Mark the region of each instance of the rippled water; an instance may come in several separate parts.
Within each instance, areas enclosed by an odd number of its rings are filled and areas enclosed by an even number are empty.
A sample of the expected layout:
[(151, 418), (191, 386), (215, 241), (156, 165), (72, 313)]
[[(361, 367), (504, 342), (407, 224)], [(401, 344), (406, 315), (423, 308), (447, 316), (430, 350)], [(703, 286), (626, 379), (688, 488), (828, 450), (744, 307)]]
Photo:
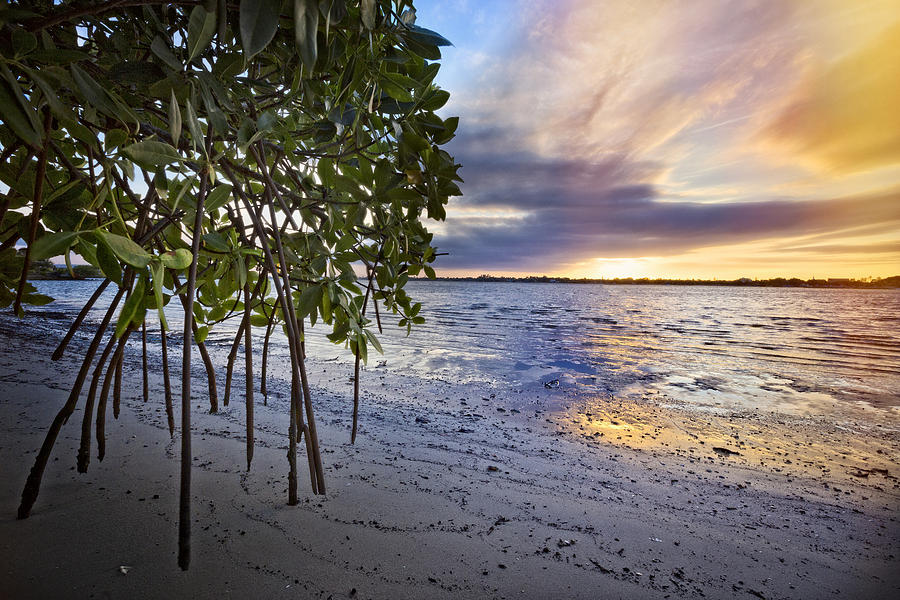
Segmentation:
[[(409, 293), (422, 303), (427, 322), (409, 336), (395, 327), (397, 318), (384, 316), (383, 357), (371, 352), (369, 365), (428, 377), (526, 390), (543, 390), (542, 382), (560, 380), (560, 393), (634, 395), (657, 393), (701, 407), (733, 407), (785, 411), (808, 410), (827, 411), (829, 403), (862, 401), (880, 407), (900, 407), (900, 290), (871, 290), (653, 286), (625, 286), (443, 282), (410, 282)], [(37, 282), (39, 289), (59, 299), (45, 308), (44, 328), (62, 330), (77, 310), (98, 282)], [(308, 337), (309, 354), (318, 359), (350, 360), (349, 353), (324, 339), (325, 330), (317, 326)], [(208, 343), (220, 360), (229, 347), (235, 326), (225, 325), (212, 331)], [(284, 342), (277, 343), (275, 352), (286, 356)], [(170, 324), (178, 328), (175, 312)]]

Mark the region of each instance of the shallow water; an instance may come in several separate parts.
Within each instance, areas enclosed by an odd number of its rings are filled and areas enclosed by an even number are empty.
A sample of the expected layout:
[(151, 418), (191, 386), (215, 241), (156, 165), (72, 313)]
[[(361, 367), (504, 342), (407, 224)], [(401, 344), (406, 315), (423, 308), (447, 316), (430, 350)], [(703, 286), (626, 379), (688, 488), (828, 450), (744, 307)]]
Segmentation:
[[(409, 295), (422, 302), (427, 323), (408, 336), (396, 326), (397, 317), (383, 315), (385, 356), (371, 352), (368, 365), (419, 376), (523, 390), (543, 390), (543, 383), (559, 379), (561, 394), (639, 396), (655, 393), (698, 408), (753, 409), (781, 412), (826, 414), (840, 404), (858, 402), (895, 410), (900, 406), (900, 290), (639, 286), (450, 282), (409, 282)], [(38, 309), (44, 318), (30, 319), (31, 326), (59, 336), (99, 282), (36, 281), (39, 290), (57, 298), (56, 302)], [(315, 360), (353, 360), (348, 351), (325, 340), (326, 329), (318, 325), (308, 334), (308, 351)], [(207, 344), (221, 361), (227, 353), (238, 320), (211, 331)], [(283, 338), (274, 345), (275, 354), (288, 355)], [(169, 324), (178, 332), (180, 322), (174, 310)], [(90, 318), (100, 319), (99, 309)]]

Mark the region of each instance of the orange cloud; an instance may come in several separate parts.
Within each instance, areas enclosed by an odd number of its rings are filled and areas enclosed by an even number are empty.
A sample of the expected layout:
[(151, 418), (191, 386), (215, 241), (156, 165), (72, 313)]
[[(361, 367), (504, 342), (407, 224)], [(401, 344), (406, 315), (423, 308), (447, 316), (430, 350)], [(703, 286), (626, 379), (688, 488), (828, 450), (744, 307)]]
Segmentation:
[(764, 134), (818, 167), (839, 173), (849, 173), (900, 163), (900, 21), (889, 27), (859, 50), (839, 60), (820, 72), (811, 76), (800, 86), (791, 102), (771, 124)]

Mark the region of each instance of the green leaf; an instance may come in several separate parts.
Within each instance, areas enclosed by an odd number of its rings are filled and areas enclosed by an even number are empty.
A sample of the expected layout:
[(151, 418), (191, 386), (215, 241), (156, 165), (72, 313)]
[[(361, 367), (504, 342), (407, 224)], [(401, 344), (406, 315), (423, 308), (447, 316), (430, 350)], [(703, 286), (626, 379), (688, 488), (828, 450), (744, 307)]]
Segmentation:
[(356, 180), (350, 177), (339, 174), (334, 175), (333, 187), (337, 191), (347, 193), (355, 196), (359, 196), (361, 192), (359, 185)]
[(218, 186), (208, 193), (206, 198), (204, 207), (207, 212), (210, 212), (224, 206), (231, 198), (232, 185), (223, 184)]
[(415, 153), (419, 153), (431, 147), (427, 140), (411, 131), (407, 131), (403, 133), (401, 141), (408, 151), (411, 151)]
[(37, 48), (37, 40), (36, 36), (20, 27), (16, 27), (12, 32), (11, 39), (13, 48), (17, 57), (20, 57), (30, 53)]
[(193, 257), (191, 251), (185, 248), (180, 248), (176, 250), (166, 252), (160, 255), (161, 264), (169, 268), (177, 270), (182, 270), (190, 266)]
[(30, 59), (37, 64), (43, 63), (58, 64), (67, 64), (84, 60), (90, 60), (90, 55), (80, 51), (68, 49), (55, 49), (51, 50), (39, 49), (33, 52)]
[(318, 285), (312, 285), (303, 290), (300, 297), (299, 305), (300, 317), (303, 318), (317, 311), (321, 302), (322, 294), (322, 286)]
[(183, 65), (173, 53), (166, 42), (160, 36), (156, 36), (151, 44), (151, 51), (165, 63), (169, 67), (178, 72), (183, 71)]
[(393, 98), (401, 102), (408, 102), (412, 101), (412, 95), (407, 89), (415, 86), (415, 82), (409, 78), (399, 74), (393, 73), (383, 73), (378, 81), (386, 93)]
[[(71, 107), (64, 105), (59, 98), (59, 91), (55, 88), (43, 77), (33, 70), (26, 67), (22, 68), (28, 75), (41, 89), (53, 115), (63, 124), (68, 131), (69, 135), (95, 149), (99, 149), (96, 136), (86, 127), (78, 122)], [(52, 71), (54, 67), (47, 67)]]
[(236, 284), (239, 289), (243, 289), (247, 281), (247, 267), (242, 257), (235, 261), (234, 261), (232, 269), (235, 276)]
[(420, 105), (423, 110), (434, 111), (439, 109), (446, 104), (450, 97), (449, 92), (440, 89), (432, 91), (425, 101)]
[(326, 37), (328, 33), (328, 28), (331, 23), (340, 23), (347, 14), (345, 0), (320, 0), (319, 4), (319, 8), (322, 14), (326, 16)]
[(166, 73), (160, 66), (153, 62), (143, 61), (123, 61), (111, 67), (107, 74), (110, 79), (118, 83), (130, 86), (132, 85), (144, 88), (148, 88), (153, 85), (166, 78)]
[(151, 182), (157, 194), (162, 200), (166, 200), (168, 197), (168, 188), (169, 190), (168, 178), (166, 174), (165, 168), (159, 168), (154, 175), (152, 182)]
[(349, 332), (349, 327), (345, 321), (343, 322), (335, 322), (334, 329), (332, 333), (327, 335), (327, 337), (331, 342), (336, 344), (341, 343), (345, 341), (347, 337), (347, 333)]
[(182, 182), (174, 200), (172, 206), (172, 211), (176, 211), (182, 199), (185, 195), (193, 186), (196, 181), (196, 174), (187, 180)]
[(122, 274), (121, 267), (112, 250), (102, 237), (99, 238), (96, 250), (96, 255), (97, 261), (101, 270), (107, 278), (121, 286), (122, 282)]
[(256, 127), (259, 132), (264, 132), (270, 130), (278, 124), (278, 118), (274, 111), (266, 110), (257, 120)]
[(210, 310), (207, 316), (207, 320), (210, 322), (214, 322), (222, 320), (230, 308), (223, 303), (215, 306)]
[(21, 95), (21, 91), (16, 84), (14, 88), (4, 78), (0, 82), (0, 111), (3, 123), (8, 125), (17, 136), (33, 147), (41, 147), (41, 135), (33, 124), (33, 116), (26, 113), (17, 97)]
[(435, 279), (436, 275), (434, 270), (431, 266), (425, 265), (424, 268), (426, 275), (429, 279)]
[(177, 146), (181, 134), (182, 124), (182, 120), (180, 108), (173, 89), (171, 95), (169, 111), (170, 121), (169, 125), (173, 143)]
[(251, 315), (250, 322), (251, 326), (256, 327), (267, 327), (268, 323), (268, 318), (263, 315)]
[(361, 14), (361, 19), (365, 28), (371, 30), (375, 28), (376, 5), (375, 0), (361, 0), (360, 8)]
[(208, 336), (209, 332), (209, 326), (202, 326), (198, 328), (194, 337), (195, 342), (199, 344), (204, 342)]
[(346, 251), (353, 247), (356, 241), (352, 235), (345, 235), (340, 238), (335, 246), (335, 253), (338, 253)]
[(314, 71), (317, 58), (317, 37), (319, 13), (315, 0), (294, 0), (294, 20), (295, 40), (303, 65), (310, 74)]
[(197, 145), (202, 149), (205, 155), (205, 149), (202, 128), (191, 103), (189, 99), (186, 102), (186, 113), (188, 126), (192, 139), (192, 143), (196, 149)]
[(323, 288), (320, 308), (323, 320), (326, 322), (330, 322), (332, 318), (332, 312), (331, 293), (330, 286)]
[(86, 242), (84, 238), (79, 238), (74, 248), (76, 253), (82, 257), (87, 262), (95, 267), (99, 267), (99, 262), (97, 258), (97, 247)]
[(36, 306), (42, 306), (51, 302), (55, 299), (49, 296), (37, 293), (32, 293), (24, 295), (23, 299), (25, 303)]
[(202, 5), (198, 5), (192, 11), (189, 19), (188, 28), (188, 50), (189, 54), (188, 61), (189, 63), (208, 47), (216, 31), (216, 16), (215, 12), (208, 12)]
[(429, 60), (436, 61), (441, 60), (441, 54), (440, 49), (436, 46), (421, 43), (411, 36), (407, 36), (404, 41), (404, 44), (408, 50), (419, 57)]
[(163, 284), (165, 267), (162, 262), (158, 262), (153, 264), (151, 268), (154, 295), (161, 328), (165, 330), (169, 329), (164, 312)]
[(44, 97), (47, 101), (53, 114), (62, 122), (70, 128), (78, 125), (74, 114), (70, 107), (66, 106), (60, 101), (58, 90), (51, 85), (47, 80), (32, 69), (22, 68), (35, 83), (36, 83), (43, 93)]
[(407, 36), (420, 43), (431, 46), (454, 46), (451, 42), (436, 32), (425, 28), (414, 25), (410, 25)]
[(226, 239), (220, 232), (208, 232), (202, 236), (203, 241), (206, 248), (213, 251), (223, 253), (230, 253), (231, 248)]
[(31, 260), (37, 260), (46, 259), (62, 255), (78, 240), (79, 232), (63, 232), (47, 234), (35, 240), (31, 247)]
[(146, 295), (146, 275), (142, 274), (134, 288), (131, 294), (126, 300), (119, 315), (114, 336), (118, 339), (124, 334), (130, 324), (138, 319), (140, 312), (143, 307), (144, 296)]
[(153, 140), (144, 140), (139, 142), (132, 144), (122, 149), (124, 154), (142, 166), (151, 168), (169, 164), (183, 160), (175, 148), (164, 142)]
[(363, 364), (367, 364), (367, 349), (366, 336), (359, 332), (356, 336), (356, 348), (359, 354), (360, 359), (362, 360)]
[(38, 132), (40, 128), (40, 120), (35, 108), (29, 100), (24, 94), (18, 83), (16, 76), (12, 73), (4, 62), (0, 62), (0, 72), (8, 85), (16, 100), (31, 122), (32, 127)]
[(204, 310), (203, 305), (199, 302), (195, 302), (193, 306), (193, 312), (195, 321), (199, 323), (207, 321), (206, 313)]
[(245, 55), (245, 62), (247, 62), (266, 47), (273, 38), (276, 32), (280, 15), (281, 0), (241, 0), (239, 10), (239, 20), (241, 40)]
[(120, 146), (127, 141), (128, 136), (127, 132), (121, 129), (111, 129), (104, 134), (104, 144), (107, 152), (110, 152), (111, 150)]
[(384, 354), (383, 348), (378, 340), (374, 334), (370, 330), (365, 330), (365, 334), (369, 341), (372, 345), (380, 354)]
[(392, 81), (396, 85), (404, 88), (405, 89), (415, 88), (419, 86), (419, 83), (414, 79), (406, 75), (400, 73), (386, 72), (382, 74), (382, 76)]
[(150, 261), (151, 255), (145, 251), (142, 247), (130, 239), (101, 229), (97, 229), (93, 231), (106, 243), (119, 259), (131, 266), (140, 269), (146, 268)]
[(74, 81), (87, 103), (107, 115), (124, 123), (126, 117), (137, 124), (138, 120), (132, 110), (116, 99), (87, 73), (74, 63), (70, 69)]

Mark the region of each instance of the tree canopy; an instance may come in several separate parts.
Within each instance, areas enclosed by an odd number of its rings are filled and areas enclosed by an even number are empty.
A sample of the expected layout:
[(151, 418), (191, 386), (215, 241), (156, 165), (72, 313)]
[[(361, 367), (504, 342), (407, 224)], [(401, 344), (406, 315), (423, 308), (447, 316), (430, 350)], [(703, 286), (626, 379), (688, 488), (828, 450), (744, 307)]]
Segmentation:
[[(410, 0), (254, 0), (55, 2), (45, 1), (0, 6), (0, 181), (6, 189), (0, 198), (0, 305), (23, 315), (23, 305), (50, 302), (26, 280), (31, 262), (62, 255), (69, 265), (74, 255), (99, 268), (106, 277), (53, 356), (57, 359), (109, 284), (119, 287), (94, 334), (69, 398), (52, 425), (24, 490), (18, 516), (27, 517), (37, 495), (43, 470), (59, 430), (73, 412), (89, 379), (77, 468), (87, 470), (95, 431), (99, 459), (103, 459), (107, 400), (112, 383), (114, 415), (118, 415), (122, 357), (128, 337), (140, 330), (146, 346), (147, 314), (156, 314), (160, 324), (169, 430), (175, 431), (163, 307), (175, 303), (184, 313), (181, 395), (182, 466), (179, 564), (188, 567), (190, 514), (190, 369), (193, 344), (206, 365), (211, 411), (218, 410), (217, 380), (203, 343), (210, 329), (231, 318), (240, 323), (230, 359), (224, 401), (228, 402), (233, 361), (242, 338), (245, 351), (248, 469), (253, 451), (254, 356), (261, 359), (263, 393), (269, 336), (280, 327), (289, 340), (291, 378), (289, 503), (297, 503), (296, 445), (305, 440), (312, 492), (324, 494), (325, 486), (305, 365), (304, 326), (324, 322), (330, 329), (329, 340), (347, 346), (357, 360), (353, 434), (355, 438), (359, 363), (380, 346), (375, 332), (386, 310), (407, 330), (424, 320), (404, 288), (410, 276), (434, 276), (435, 249), (423, 220), (444, 218), (447, 198), (460, 194), (458, 166), (442, 146), (453, 137), (459, 120), (435, 114), (450, 97), (434, 83), (445, 38), (415, 24), (415, 11)], [(266, 329), (264, 351), (252, 350), (252, 328)]]

